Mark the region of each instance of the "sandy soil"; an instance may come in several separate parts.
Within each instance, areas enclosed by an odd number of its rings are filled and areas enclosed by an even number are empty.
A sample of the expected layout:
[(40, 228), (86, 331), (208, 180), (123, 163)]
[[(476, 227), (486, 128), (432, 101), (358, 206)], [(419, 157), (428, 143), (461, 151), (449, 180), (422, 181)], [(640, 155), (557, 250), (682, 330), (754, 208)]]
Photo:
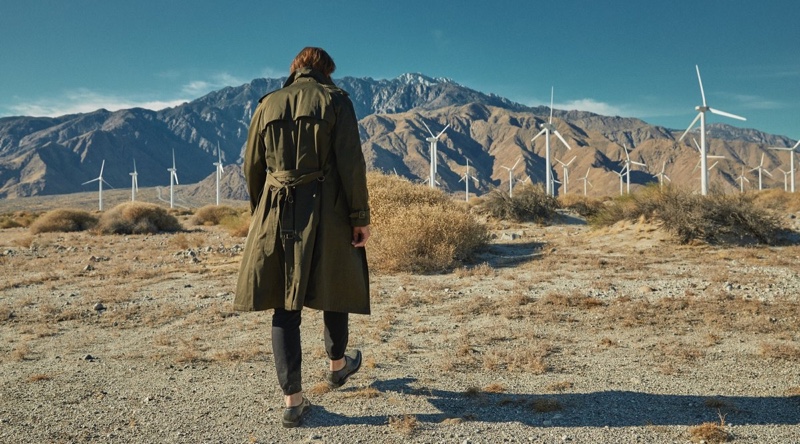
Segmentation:
[(270, 354), (269, 313), (236, 313), (230, 309), (243, 238), (232, 238), (219, 227), (192, 228), (186, 233), (145, 236), (99, 236), (83, 233), (29, 235), (23, 228), (0, 230), (0, 442), (181, 442), (179, 443), (386, 442), (690, 442), (694, 426), (713, 421), (735, 442), (800, 442), (800, 346), (797, 328), (800, 312), (800, 247), (679, 246), (654, 225), (624, 224), (596, 231), (574, 221), (554, 226), (514, 225), (496, 227), (493, 243), (473, 263), (443, 275), (372, 274), (373, 315), (352, 317), (351, 347), (363, 350), (366, 365), (344, 388), (329, 392), (321, 383), (325, 367), (320, 313), (308, 311), (303, 324), (305, 390), (314, 406), (301, 428), (286, 430), (279, 425), (282, 402)]

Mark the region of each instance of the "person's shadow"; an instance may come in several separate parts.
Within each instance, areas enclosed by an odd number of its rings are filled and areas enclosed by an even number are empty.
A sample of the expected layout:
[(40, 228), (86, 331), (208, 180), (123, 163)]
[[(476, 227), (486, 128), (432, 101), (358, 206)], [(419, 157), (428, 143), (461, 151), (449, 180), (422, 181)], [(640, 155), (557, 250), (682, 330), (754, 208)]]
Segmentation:
[[(721, 414), (729, 424), (774, 425), (800, 424), (800, 396), (711, 396), (656, 394), (630, 391), (609, 391), (586, 393), (542, 394), (516, 394), (476, 392), (468, 393), (426, 388), (422, 389), (409, 386), (415, 381), (412, 377), (374, 382), (371, 386), (382, 393), (424, 395), (439, 413), (405, 413), (415, 416), (417, 421), (435, 424), (450, 419), (495, 423), (518, 422), (531, 426), (544, 427), (621, 427), (655, 425), (671, 426), (676, 425), (689, 426), (707, 422), (719, 422)], [(314, 406), (314, 414), (307, 419), (308, 426), (324, 427), (350, 424), (371, 425), (386, 425), (387, 414), (345, 416), (331, 412), (320, 406)]]

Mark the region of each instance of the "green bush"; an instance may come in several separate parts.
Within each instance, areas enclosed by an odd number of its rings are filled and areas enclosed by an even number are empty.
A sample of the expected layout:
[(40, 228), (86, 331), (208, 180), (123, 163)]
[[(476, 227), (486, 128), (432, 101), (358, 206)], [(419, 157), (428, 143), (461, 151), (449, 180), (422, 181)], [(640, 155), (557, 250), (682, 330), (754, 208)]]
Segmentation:
[(368, 180), (372, 229), (372, 237), (368, 245), (370, 264), (373, 268), (385, 271), (434, 272), (449, 270), (468, 258), (489, 240), (487, 228), (441, 191), (414, 184), (400, 177), (369, 173)]
[(91, 228), (95, 226), (98, 219), (86, 211), (74, 209), (57, 209), (48, 212), (37, 219), (31, 224), (29, 229), (32, 234), (36, 234), (46, 232), (66, 232), (83, 231)]
[(96, 227), (96, 231), (102, 234), (149, 234), (161, 232), (175, 232), (183, 229), (176, 217), (167, 212), (164, 208), (157, 205), (139, 202), (127, 202), (117, 206), (103, 214)]

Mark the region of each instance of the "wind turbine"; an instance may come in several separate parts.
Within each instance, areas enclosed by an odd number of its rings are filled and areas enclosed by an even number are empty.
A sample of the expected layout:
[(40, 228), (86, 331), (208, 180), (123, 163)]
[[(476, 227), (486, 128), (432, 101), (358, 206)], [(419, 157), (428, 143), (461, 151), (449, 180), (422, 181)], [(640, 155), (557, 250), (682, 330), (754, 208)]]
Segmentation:
[(587, 185), (594, 187), (591, 183), (588, 178), (588, 173), (589, 175), (590, 168), (587, 168), (587, 171), (585, 175), (577, 180), (585, 182), (584, 183), (584, 196), (588, 195), (587, 194)]
[(646, 164), (639, 162), (631, 161), (628, 150), (627, 146), (623, 143), (623, 151), (625, 155), (625, 161), (626, 177), (627, 187), (626, 192), (630, 195), (630, 181), (631, 165), (647, 166)]
[(135, 201), (137, 190), (138, 192), (138, 175), (136, 167), (135, 159), (133, 159), (133, 172), (129, 173), (131, 177), (132, 182), (131, 183), (131, 201)]
[(786, 151), (790, 151), (790, 172), (789, 172), (791, 180), (790, 181), (790, 190), (793, 194), (795, 191), (795, 178), (794, 157), (797, 149), (800, 144), (800, 139), (792, 148), (786, 147), (770, 147), (769, 149)]
[(744, 166), (742, 166), (742, 170), (740, 175), (736, 180), (740, 182), (740, 192), (744, 194), (744, 181), (750, 182), (744, 175), (745, 173)]
[(776, 169), (784, 174), (784, 191), (788, 191), (788, 183), (790, 171), (786, 171), (781, 168), (778, 168)]
[(438, 134), (434, 136), (433, 132), (430, 129), (423, 120), (423, 125), (425, 126), (431, 136), (425, 139), (430, 143), (430, 173), (428, 181), (431, 188), (435, 188), (437, 183), (438, 183), (435, 178), (437, 173), (438, 168), (437, 161), (437, 144), (439, 138), (449, 126), (449, 124)]
[(469, 203), (469, 183), (470, 179), (475, 180), (476, 184), (478, 183), (476, 178), (470, 174), (469, 165), (469, 160), (467, 157), (466, 162), (466, 170), (465, 174), (459, 181), (465, 181), (465, 188), (466, 186), (465, 195), (465, 201)]
[(772, 177), (772, 175), (768, 170), (764, 168), (763, 163), (764, 165), (764, 153), (762, 153), (761, 161), (760, 164), (756, 167), (750, 170), (751, 171), (758, 171), (758, 190), (761, 191), (762, 189), (762, 172), (765, 173), (771, 177)]
[(577, 156), (574, 156), (569, 162), (565, 163), (558, 159), (555, 159), (558, 163), (562, 165), (563, 172), (563, 176), (564, 194), (568, 193), (569, 172), (568, 168), (571, 163), (575, 160), (576, 160)]
[(504, 168), (508, 170), (509, 174), (509, 198), (513, 197), (513, 171), (519, 163), (521, 159), (521, 157), (520, 156), (512, 167), (501, 166), (501, 168)]
[(626, 167), (623, 167), (623, 168), (620, 172), (612, 171), (619, 176), (620, 180), (620, 195), (624, 195), (624, 179), (626, 172)]
[[(715, 155), (711, 155), (707, 154), (706, 157), (708, 159), (725, 159), (725, 156)], [(700, 159), (693, 169), (692, 172), (696, 171), (700, 167), (702, 163), (702, 159)], [(701, 152), (701, 149), (695, 138), (692, 138), (694, 144), (698, 151)], [(707, 168), (709, 172), (720, 162), (716, 160), (711, 166)]]
[(82, 185), (84, 185), (97, 181), (99, 185), (99, 211), (103, 211), (103, 201), (102, 197), (103, 187), (103, 183), (105, 183), (111, 188), (110, 184), (104, 180), (102, 175), (103, 173), (105, 160), (103, 160), (101, 164), (101, 168), (100, 173), (98, 177), (89, 181), (83, 183)]
[(540, 125), (543, 129), (535, 136), (531, 140), (531, 144), (540, 136), (544, 133), (546, 142), (545, 146), (546, 170), (546, 175), (545, 179), (546, 185), (546, 191), (548, 195), (554, 195), (554, 191), (552, 185), (551, 174), (550, 143), (550, 134), (551, 132), (556, 135), (559, 140), (570, 150), (572, 149), (552, 123), (553, 115), (553, 104), (554, 90), (551, 86), (551, 95), (550, 114), (549, 121)]
[(172, 168), (167, 168), (170, 173), (170, 208), (174, 208), (174, 185), (180, 184), (178, 182), (177, 171), (175, 162), (175, 158), (174, 149), (172, 151), (172, 158), (173, 162), (172, 164)]
[(656, 175), (659, 179), (660, 189), (663, 189), (663, 183), (664, 179), (665, 179), (671, 182), (671, 180), (665, 173), (666, 160), (662, 164), (662, 168), (660, 172)]
[(220, 200), (220, 182), (222, 175), (224, 171), (221, 156), (221, 150), (219, 146), (219, 141), (218, 143), (218, 161), (212, 164), (216, 166), (216, 205), (219, 206)]
[(708, 178), (706, 137), (705, 124), (705, 115), (706, 111), (710, 111), (711, 113), (739, 120), (747, 120), (743, 117), (739, 116), (712, 108), (707, 105), (698, 64), (696, 68), (702, 99), (702, 106), (696, 106), (695, 108), (699, 113), (678, 141), (682, 141), (686, 135), (694, 126), (700, 120), (700, 136), (701, 172), (701, 194), (704, 196), (708, 194)]

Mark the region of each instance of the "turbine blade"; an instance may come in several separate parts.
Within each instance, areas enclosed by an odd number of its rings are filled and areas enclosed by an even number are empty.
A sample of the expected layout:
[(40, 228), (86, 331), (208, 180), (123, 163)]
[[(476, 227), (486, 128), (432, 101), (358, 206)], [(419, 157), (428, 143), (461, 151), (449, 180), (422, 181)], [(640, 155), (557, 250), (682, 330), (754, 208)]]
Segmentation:
[(701, 92), (703, 107), (707, 106), (706, 104), (706, 100), (702, 83), (702, 80), (700, 74), (699, 67), (700, 66), (696, 65), (696, 69), (699, 83)]
[(101, 168), (99, 177), (102, 178), (102, 172), (103, 174), (105, 160), (103, 160), (101, 164)]
[(531, 143), (532, 142), (537, 138), (543, 134), (547, 131), (546, 127), (545, 129), (543, 129), (535, 136), (531, 139)]
[(84, 185), (100, 180), (100, 178), (97, 178), (93, 179), (89, 181), (82, 183), (82, 185)]
[(767, 170), (766, 169), (762, 171), (771, 177), (773, 177), (772, 173), (771, 173)]
[(698, 114), (692, 122), (687, 129), (679, 139), (679, 142), (682, 141), (687, 134), (694, 126), (700, 118), (702, 114), (703, 113), (698, 113)]
[(172, 151), (172, 158), (173, 162), (172, 167), (174, 170), (176, 167), (175, 157), (174, 148)]
[(746, 118), (726, 112), (712, 108), (708, 108), (710, 112), (714, 113), (715, 114), (724, 116), (735, 119), (746, 121)]
[(444, 133), (447, 128), (449, 128), (450, 125), (448, 123), (443, 130), (437, 135), (435, 136), (437, 139)]
[(631, 160), (631, 164), (642, 166), (646, 166), (646, 164), (638, 162), (632, 161)]
[(520, 158), (518, 158), (514, 165), (511, 167), (511, 171), (512, 170), (518, 165), (521, 160), (521, 156)]
[(422, 122), (425, 127), (428, 131), (431, 137), (435, 137), (431, 130), (430, 129), (424, 121)]
[(562, 136), (557, 130), (554, 130), (554, 133), (558, 138), (567, 148), (571, 150), (571, 148), (564, 138)]
[(136, 173), (137, 169), (136, 170), (136, 165), (135, 158), (133, 159), (134, 169), (134, 173)]
[(702, 151), (701, 150), (700, 146), (694, 137), (692, 139), (695, 146), (698, 150), (698, 151)]
[(575, 159), (576, 161), (577, 156), (575, 156), (568, 162), (567, 162), (566, 166), (569, 166)]
[(794, 150), (798, 148), (799, 145), (800, 147), (800, 140), (798, 140), (798, 141), (792, 148), (792, 150)]
[(114, 187), (109, 184), (108, 182), (103, 179), (101, 179), (103, 183), (106, 183), (104, 184), (108, 185), (108, 187), (113, 189)]
[(553, 111), (554, 93), (554, 87), (551, 86), (551, 95), (550, 110), (550, 114), (549, 123), (552, 124), (553, 115)]

